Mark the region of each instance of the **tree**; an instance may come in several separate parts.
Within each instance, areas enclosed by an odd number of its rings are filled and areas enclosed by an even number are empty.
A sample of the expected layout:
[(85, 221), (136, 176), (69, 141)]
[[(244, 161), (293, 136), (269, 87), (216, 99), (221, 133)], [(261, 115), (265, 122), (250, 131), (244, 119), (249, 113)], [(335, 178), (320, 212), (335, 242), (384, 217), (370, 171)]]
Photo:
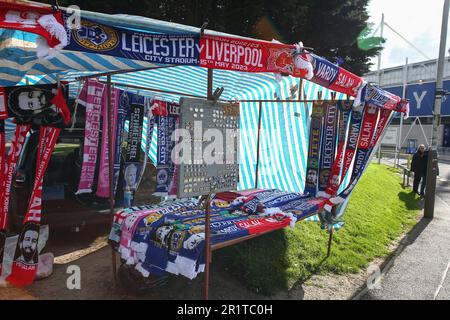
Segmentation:
[(343, 67), (356, 74), (364, 74), (370, 69), (370, 58), (376, 55), (381, 48), (375, 47), (364, 50), (357, 46), (357, 37), (367, 25), (368, 16), (367, 7), (369, 0), (285, 0), (281, 2), (270, 0), (187, 0), (183, 1), (171, 0), (110, 0), (106, 2), (89, 0), (60, 0), (61, 5), (77, 4), (82, 9), (113, 14), (120, 13), (143, 16), (173, 22), (200, 27), (207, 18), (209, 20), (208, 29), (244, 36), (267, 40), (276, 39), (284, 43), (295, 43), (301, 40), (305, 46), (314, 48), (315, 53), (328, 59), (334, 63), (339, 56), (343, 61)]

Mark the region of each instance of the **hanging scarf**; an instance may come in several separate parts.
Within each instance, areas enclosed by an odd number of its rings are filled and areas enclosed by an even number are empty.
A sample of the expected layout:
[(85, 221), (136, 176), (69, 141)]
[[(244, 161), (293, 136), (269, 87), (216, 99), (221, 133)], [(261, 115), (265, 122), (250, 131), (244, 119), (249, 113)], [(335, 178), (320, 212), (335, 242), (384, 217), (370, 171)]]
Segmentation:
[(334, 160), (336, 148), (336, 142), (338, 111), (336, 104), (326, 104), (326, 114), (324, 120), (323, 132), (321, 142), (320, 162), (319, 171), (319, 183), (318, 187), (319, 191), (325, 191), (330, 175), (332, 164)]
[(134, 199), (134, 194), (136, 190), (139, 175), (142, 168), (140, 163), (141, 147), (142, 133), (143, 127), (145, 98), (144, 97), (129, 93), (130, 108), (129, 111), (129, 125), (126, 154), (124, 169), (124, 207), (131, 207)]
[[(109, 197), (109, 190), (109, 127), (108, 123), (112, 120), (112, 132), (116, 132), (117, 120), (118, 100), (119, 90), (117, 89), (111, 88), (111, 100), (112, 112), (108, 112), (109, 110), (107, 92), (107, 90), (104, 90), (103, 99), (102, 117), (103, 121), (102, 126), (102, 136), (101, 149), (99, 171), (98, 181), (96, 195), (104, 198)], [(111, 145), (115, 145), (117, 137), (113, 133)], [(115, 149), (113, 149), (113, 159), (114, 155)]]
[(114, 171), (113, 181), (114, 189), (114, 194), (116, 193), (118, 180), (121, 166), (122, 158), (122, 148), (124, 127), (127, 114), (129, 107), (129, 97), (127, 92), (120, 90), (118, 94), (119, 98), (117, 114), (117, 123), (115, 133), (113, 138), (115, 139), (114, 148), (114, 163), (113, 167)]
[(379, 109), (370, 105), (366, 105), (359, 139), (358, 143), (358, 147), (356, 153), (351, 180), (354, 180), (357, 175), (362, 171), (365, 166), (365, 162), (369, 151), (376, 127)]
[(91, 193), (93, 185), (97, 160), (101, 117), (103, 94), (105, 85), (94, 80), (87, 80), (80, 94), (79, 101), (80, 104), (85, 105), (86, 111), (85, 132), (83, 156), (83, 160), (80, 179), (77, 194), (87, 193)]
[(4, 247), (6, 239), (6, 231), (11, 184), (16, 165), (24, 143), (27, 134), (31, 126), (18, 124), (16, 127), (14, 139), (11, 144), (5, 167), (4, 154), (4, 130), (2, 136), (2, 168), (1, 181), (2, 183), (0, 187), (1, 191), (0, 204), (0, 274), (1, 276), (1, 271), (3, 259)]
[(38, 252), (37, 248), (42, 205), (42, 188), (44, 175), (59, 134), (60, 129), (52, 127), (40, 127), (40, 137), (36, 160), (36, 172), (34, 184), (27, 212), (24, 221), (22, 230), (20, 234), (16, 249), (14, 260), (12, 267), (11, 273), (6, 280), (16, 286), (25, 286), (31, 284), (37, 272), (38, 260)]
[[(359, 141), (358, 142), (358, 149), (360, 145), (364, 149), (367, 145), (367, 139), (370, 131), (369, 143), (367, 148), (367, 152), (365, 152), (365, 158), (361, 164), (357, 163), (358, 159), (355, 159), (356, 174), (352, 174), (352, 178), (349, 185), (337, 196), (326, 201), (324, 208), (326, 211), (331, 212), (333, 206), (344, 202), (348, 198), (362, 175), (363, 172), (369, 161), (372, 152), (388, 123), (392, 113), (390, 109), (381, 110), (380, 114), (380, 118), (376, 126), (376, 129), (372, 129), (370, 124), (365, 124), (364, 122), (373, 122), (373, 106), (366, 105), (364, 118), (365, 118), (362, 124), (362, 128), (366, 128), (366, 133), (361, 132)], [(355, 111), (351, 114), (355, 113)]]
[(145, 147), (144, 150), (144, 154), (145, 154), (141, 172), (137, 183), (136, 188), (138, 189), (141, 182), (143, 178), (147, 164), (149, 156), (150, 147), (151, 145), (154, 127), (155, 122), (155, 118), (151, 109), (153, 100), (152, 98), (146, 97), (145, 100), (145, 107), (147, 119)]
[(307, 166), (306, 176), (306, 180), (304, 193), (307, 193), (313, 196), (316, 194), (318, 181), (319, 160), (321, 135), (323, 119), (323, 102), (315, 101), (312, 108), (312, 113), (310, 129), (309, 146)]
[(337, 155), (332, 167), (329, 179), (327, 186), (326, 192), (328, 196), (333, 195), (337, 192), (342, 178), (341, 175), (341, 170), (343, 166), (344, 152), (345, 143), (347, 127), (350, 113), (351, 106), (351, 102), (338, 101), (339, 115), (339, 127), (338, 142)]
[(160, 197), (169, 195), (170, 187), (174, 173), (175, 167), (171, 159), (171, 152), (175, 143), (172, 139), (172, 133), (176, 130), (177, 119), (179, 115), (179, 105), (174, 103), (169, 103), (162, 101), (158, 101), (158, 107), (154, 109), (154, 113), (158, 114), (158, 137), (157, 160), (157, 186), (154, 195)]
[(36, 34), (42, 37), (37, 43), (37, 54), (39, 58), (54, 54), (51, 49), (62, 50), (67, 44), (67, 35), (61, 12), (53, 12), (52, 8), (44, 6), (40, 6), (29, 4), (8, 3), (0, 2), (0, 28), (19, 30)]

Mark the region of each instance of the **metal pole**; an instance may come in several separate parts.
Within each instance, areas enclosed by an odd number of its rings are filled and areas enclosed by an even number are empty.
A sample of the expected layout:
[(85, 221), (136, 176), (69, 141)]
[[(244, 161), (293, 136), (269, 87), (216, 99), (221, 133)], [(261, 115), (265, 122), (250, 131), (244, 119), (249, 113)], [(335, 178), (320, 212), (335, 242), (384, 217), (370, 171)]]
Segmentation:
[(257, 141), (257, 156), (256, 161), (255, 180), (255, 189), (259, 188), (258, 187), (258, 180), (259, 170), (260, 150), (260, 133), (262, 118), (262, 102), (259, 102), (259, 115), (258, 122)]
[[(108, 119), (108, 142), (109, 178), (109, 198), (111, 221), (110, 219), (111, 228), (112, 228), (114, 216), (114, 205), (113, 182), (113, 153), (112, 138), (113, 134), (112, 129), (112, 121), (113, 111), (111, 97), (111, 75), (107, 75), (107, 83), (106, 87), (107, 91), (107, 97)], [(113, 276), (114, 282), (116, 285), (117, 277), (117, 265), (116, 254), (115, 250), (112, 246), (112, 262)]]
[[(408, 78), (408, 58), (406, 58), (404, 67), (403, 72), (403, 81), (402, 98), (404, 99), (406, 98), (406, 94)], [(400, 123), (398, 136), (397, 143), (397, 150), (400, 154), (401, 153), (402, 145), (402, 131), (404, 114), (400, 112)], [(400, 164), (400, 155), (398, 155), (397, 160), (397, 168)]]
[(438, 136), (438, 130), (440, 123), (441, 108), (443, 92), (443, 80), (444, 62), (446, 42), (450, 4), (450, 0), (445, 0), (443, 10), (441, 33), (437, 71), (436, 87), (433, 118), (433, 123), (432, 144), (429, 151), (428, 160), (425, 201), (424, 212), (424, 216), (427, 218), (433, 218), (434, 214), (435, 193), (436, 185), (437, 164), (438, 162), (437, 156)]
[(208, 71), (207, 76), (208, 76), (207, 81), (207, 99), (209, 100), (213, 100), (213, 69), (209, 68), (208, 67)]
[[(211, 257), (210, 234), (210, 221), (211, 209), (210, 205), (212, 192), (210, 192), (207, 197), (205, 201), (206, 201), (205, 208), (205, 243), (205, 266), (204, 283), (203, 298), (208, 301), (209, 298), (209, 289), (210, 267)], [(208, 69), (207, 78), (207, 100), (213, 100), (213, 94), (212, 90), (213, 84), (213, 69)]]
[(205, 264), (204, 285), (203, 298), (207, 301), (209, 298), (209, 287), (210, 267), (211, 257), (210, 234), (210, 223), (211, 207), (210, 205), (212, 192), (210, 192), (207, 197), (205, 201), (206, 201), (205, 208)]
[[(380, 72), (381, 66), (381, 49), (378, 55), (377, 72), (378, 82), (378, 84), (381, 88), (381, 70)], [(383, 37), (384, 21), (384, 13), (382, 13), (382, 16), (380, 26), (380, 35), (381, 39)], [(381, 143), (379, 143), (378, 146), (378, 164), (382, 163), (381, 162)]]

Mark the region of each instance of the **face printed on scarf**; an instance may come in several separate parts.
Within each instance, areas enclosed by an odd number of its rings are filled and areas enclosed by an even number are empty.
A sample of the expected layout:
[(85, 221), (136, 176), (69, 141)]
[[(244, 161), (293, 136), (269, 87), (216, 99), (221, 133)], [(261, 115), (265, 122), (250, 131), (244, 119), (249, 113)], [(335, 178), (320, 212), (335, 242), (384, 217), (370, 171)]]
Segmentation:
[(183, 247), (188, 250), (192, 250), (196, 248), (204, 239), (205, 235), (204, 233), (198, 233), (192, 235), (183, 243)]
[(316, 170), (310, 169), (307, 174), (307, 179), (306, 177), (307, 183), (315, 185), (317, 180), (317, 174)]
[(168, 237), (170, 233), (174, 228), (173, 226), (163, 226), (159, 228), (158, 228), (156, 232), (156, 237), (158, 241), (162, 244), (167, 245), (167, 243)]
[(368, 105), (367, 110), (369, 114), (375, 114), (375, 113), (377, 109), (377, 107), (372, 105)]
[(29, 91), (21, 92), (18, 97), (18, 107), (23, 110), (27, 111), (32, 110), (32, 111), (39, 110), (45, 107), (47, 100), (45, 95), (43, 91), (37, 90), (33, 90), (35, 91)]
[(338, 175), (333, 175), (331, 182), (331, 185), (334, 187), (338, 187), (339, 185), (340, 179)]
[(38, 240), (39, 233), (37, 231), (33, 230), (29, 230), (25, 232), (24, 237), (20, 245), (21, 253), (22, 253), (22, 257), (25, 262), (31, 262), (33, 258), (35, 252), (37, 248)]
[(130, 165), (126, 168), (125, 173), (125, 178), (127, 187), (133, 189), (135, 188), (137, 172), (137, 167), (134, 165)]

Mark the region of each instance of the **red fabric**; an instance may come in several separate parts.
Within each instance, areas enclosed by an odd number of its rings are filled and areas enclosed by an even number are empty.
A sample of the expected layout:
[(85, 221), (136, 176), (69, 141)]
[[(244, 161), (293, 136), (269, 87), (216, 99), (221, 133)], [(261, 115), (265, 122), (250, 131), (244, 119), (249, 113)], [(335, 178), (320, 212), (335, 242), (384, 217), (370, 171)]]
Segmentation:
[[(41, 127), (40, 132), (40, 136), (38, 152), (36, 162), (36, 169), (35, 180), (27, 212), (24, 221), (24, 226), (22, 233), (26, 232), (26, 226), (32, 224), (39, 225), (41, 220), (42, 198), (42, 188), (44, 175), (46, 170), (60, 131), (60, 128), (48, 127)], [(35, 250), (36, 261), (25, 261), (20, 259), (20, 242), (17, 243), (16, 252), (10, 275), (5, 279), (10, 283), (16, 286), (20, 287), (28, 285), (32, 283), (37, 272), (38, 264), (38, 259), (37, 244)]]
[(379, 108), (376, 107), (366, 106), (362, 123), (358, 144), (358, 148), (364, 149), (368, 149), (371, 145), (371, 143), (376, 126), (378, 115)]
[(293, 57), (293, 53), (296, 48), (294, 45), (287, 45), (278, 43), (229, 37), (223, 37), (207, 35), (200, 38), (200, 66), (210, 68), (240, 71), (247, 72), (271, 72), (292, 75), (298, 77), (305, 77), (306, 71), (295, 68)]
[(161, 116), (165, 117), (169, 115), (168, 114), (167, 102), (160, 100), (155, 100), (157, 99), (153, 100), (151, 108), (152, 114), (155, 116)]
[(2, 28), (18, 30), (37, 34), (43, 37), (51, 48), (55, 47), (56, 45), (61, 44), (59, 40), (53, 36), (38, 23), (38, 19), (44, 15), (52, 14), (61, 25), (64, 25), (61, 11), (54, 13), (51, 7), (38, 6), (30, 4), (21, 4), (5, 2), (0, 2), (0, 27)]
[(69, 123), (71, 115), (70, 116), (70, 111), (66, 103), (66, 100), (64, 96), (62, 89), (60, 85), (57, 92), (51, 101), (52, 105), (53, 104), (59, 109), (62, 116), (66, 125)]
[(279, 229), (284, 228), (290, 225), (290, 218), (283, 215), (275, 215), (270, 217), (250, 219), (245, 220), (236, 222), (236, 226), (242, 229), (247, 229), (250, 234), (256, 234), (261, 233), (267, 231)]

